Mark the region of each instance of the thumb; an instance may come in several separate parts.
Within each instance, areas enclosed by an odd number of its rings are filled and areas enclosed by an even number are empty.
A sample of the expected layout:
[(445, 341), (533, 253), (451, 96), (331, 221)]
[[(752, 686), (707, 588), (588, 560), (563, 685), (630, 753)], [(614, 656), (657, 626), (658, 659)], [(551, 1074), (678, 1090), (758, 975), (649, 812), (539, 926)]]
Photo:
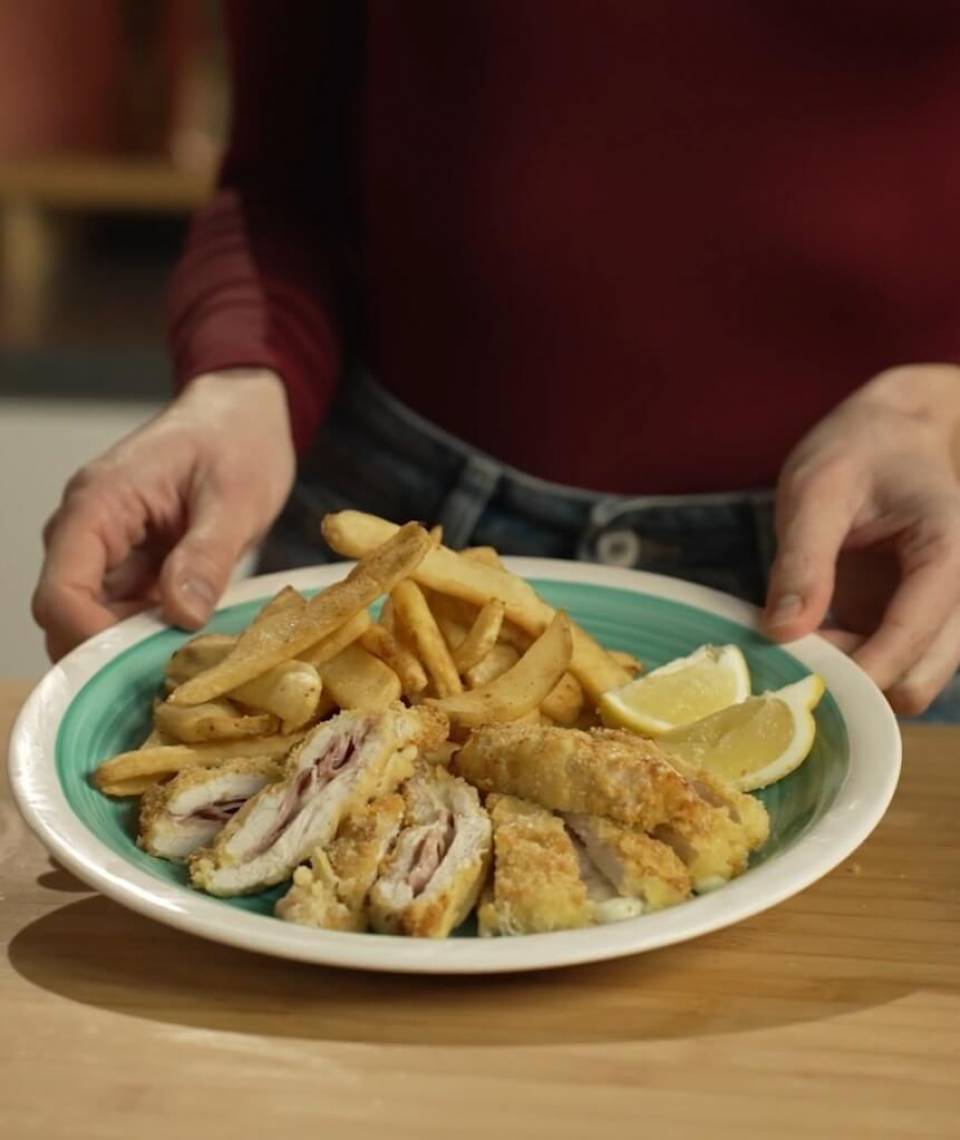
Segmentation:
[(844, 489), (819, 478), (807, 478), (801, 488), (782, 486), (778, 497), (777, 512), (778, 549), (772, 568), (763, 623), (767, 633), (777, 640), (790, 640), (811, 632), (819, 627), (827, 614), (834, 591), (837, 559), (852, 522), (854, 513)]
[(159, 580), (161, 603), (164, 615), (171, 623), (190, 629), (199, 627), (207, 621), (228, 583), (237, 561), (253, 541), (255, 526), (241, 505), (227, 501), (222, 494), (208, 491), (199, 493), (191, 505), (188, 529), (164, 561)]

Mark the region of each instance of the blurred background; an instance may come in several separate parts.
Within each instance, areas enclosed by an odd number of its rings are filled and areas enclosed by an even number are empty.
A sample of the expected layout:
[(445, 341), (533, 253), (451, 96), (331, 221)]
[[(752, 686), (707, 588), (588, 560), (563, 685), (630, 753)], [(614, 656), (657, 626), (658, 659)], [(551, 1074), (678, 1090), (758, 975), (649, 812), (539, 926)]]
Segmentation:
[(4, 495), (0, 513), (0, 675), (32, 677), (47, 667), (41, 636), (29, 617), (29, 601), (40, 560), (41, 525), (57, 504), (65, 480), (82, 463), (149, 416), (169, 395), (169, 375), (165, 352), (164, 305), (167, 278), (181, 246), (189, 214), (208, 192), (223, 141), (228, 113), (225, 63), (217, 0), (0, 0), (0, 483)]

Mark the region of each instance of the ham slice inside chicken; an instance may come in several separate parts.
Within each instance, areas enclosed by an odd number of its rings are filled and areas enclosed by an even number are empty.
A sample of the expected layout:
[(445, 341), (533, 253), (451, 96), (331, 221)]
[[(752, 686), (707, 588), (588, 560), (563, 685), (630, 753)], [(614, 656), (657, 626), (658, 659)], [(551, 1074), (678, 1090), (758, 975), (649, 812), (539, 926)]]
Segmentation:
[(403, 861), (397, 866), (397, 877), (406, 880), (414, 899), (418, 897), (428, 886), (450, 848), (456, 833), (456, 822), (453, 813), (448, 808), (442, 808), (435, 821), (410, 830), (400, 856)]
[(255, 857), (271, 847), (308, 803), (322, 791), (337, 776), (346, 771), (357, 758), (361, 747), (370, 731), (371, 725), (369, 721), (361, 721), (350, 734), (334, 737), (327, 748), (297, 774), (296, 778), (291, 781), (278, 808), (273, 828), (262, 835), (259, 841), (248, 851), (248, 857)]

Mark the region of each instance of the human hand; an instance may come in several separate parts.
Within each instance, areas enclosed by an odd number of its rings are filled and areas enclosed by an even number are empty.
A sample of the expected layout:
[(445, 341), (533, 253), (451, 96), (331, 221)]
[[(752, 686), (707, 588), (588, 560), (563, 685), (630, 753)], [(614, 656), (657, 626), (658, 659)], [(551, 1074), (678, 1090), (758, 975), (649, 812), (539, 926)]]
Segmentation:
[(954, 449), (960, 424), (960, 369), (951, 365), (915, 365), (884, 372), (852, 396), (814, 428), (789, 457), (778, 482), (776, 510), (778, 552), (772, 571), (765, 618), (767, 631), (778, 640), (794, 639), (829, 623), (821, 632), (852, 655), (886, 693), (896, 711), (910, 716), (923, 711), (949, 681), (960, 665), (960, 489)]
[(128, 615), (158, 603), (167, 621), (193, 629), (205, 623), (221, 594), (239, 557), (265, 533), (282, 507), (292, 483), (295, 465), (285, 393), (280, 379), (272, 371), (235, 369), (196, 378), (167, 409), (77, 472), (66, 486), (61, 504), (44, 529), (45, 559), (33, 600), (33, 617), (45, 631), (48, 652), (54, 661), (82, 641)]

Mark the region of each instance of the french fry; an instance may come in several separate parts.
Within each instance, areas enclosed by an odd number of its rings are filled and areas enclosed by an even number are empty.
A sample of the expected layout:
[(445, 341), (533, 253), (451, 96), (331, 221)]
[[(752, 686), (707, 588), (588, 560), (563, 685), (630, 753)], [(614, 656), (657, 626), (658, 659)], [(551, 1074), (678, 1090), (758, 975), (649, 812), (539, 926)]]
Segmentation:
[(462, 557), (482, 563), (500, 570), (506, 569), (497, 550), (491, 546), (477, 546), (465, 548), (460, 552)]
[(438, 620), (442, 618), (461, 628), (464, 636), (473, 624), (482, 606), (478, 606), (450, 595), (423, 588), (424, 595), (432, 612)]
[(264, 625), (274, 614), (288, 611), (300, 611), (306, 606), (306, 599), (292, 586), (286, 585), (264, 604), (251, 623), (251, 626)]
[(345, 648), (359, 638), (373, 621), (365, 608), (325, 637), (298, 655), (298, 659), (317, 667), (336, 656)]
[(363, 647), (380, 659), (396, 673), (400, 681), (403, 695), (412, 696), (421, 693), (427, 687), (428, 677), (421, 663), (405, 646), (401, 645), (392, 632), (379, 623), (372, 623), (364, 632), (358, 640)]
[(300, 610), (287, 609), (271, 615), (260, 624), (247, 629), (223, 661), (179, 686), (168, 699), (174, 704), (191, 705), (205, 702), (230, 691), (260, 675), (274, 665), (299, 655), (369, 606), (380, 595), (391, 591), (398, 582), (408, 577), (431, 547), (430, 535), (417, 524), (412, 523), (392, 532), (385, 542), (366, 552), (345, 578), (314, 597)]
[(396, 623), (403, 636), (410, 642), (424, 666), (438, 696), (449, 697), (462, 692), (463, 686), (447, 645), (419, 586), (414, 582), (408, 579), (396, 584), (391, 593)]
[[(235, 635), (215, 634), (201, 634), (189, 640), (172, 655), (166, 667), (166, 678), (178, 685), (219, 663), (236, 644), (238, 639)], [(292, 587), (286, 586), (265, 604), (253, 620), (252, 625), (262, 624), (274, 614), (294, 609), (301, 610), (306, 604), (306, 600)]]
[(337, 703), (324, 688), (321, 692), (320, 699), (316, 713), (316, 719), (319, 721), (326, 719), (333, 714), (338, 711)]
[(608, 650), (610, 656), (622, 667), (629, 672), (632, 676), (636, 676), (643, 672), (643, 664), (632, 654), (626, 651), (620, 650)]
[(290, 733), (310, 722), (316, 715), (322, 689), (322, 680), (313, 664), (298, 660), (281, 662), (262, 675), (231, 691), (230, 698), (251, 709), (279, 718), (283, 733)]
[[(285, 731), (292, 731), (306, 723), (316, 715), (320, 686), (319, 677), (311, 665), (300, 660), (280, 663), (226, 695), (256, 712), (268, 712), (281, 719), (286, 726)], [(166, 670), (168, 686), (181, 684), (223, 660), (237, 641), (236, 637), (212, 634), (197, 637), (188, 642), (171, 657)], [(331, 657), (357, 635), (369, 619), (364, 611), (321, 643)]]
[(237, 637), (223, 634), (201, 634), (189, 640), (172, 654), (166, 666), (165, 673), (167, 679), (177, 686), (220, 663), (237, 643)]
[(486, 656), (472, 668), (467, 670), (464, 676), (469, 689), (475, 689), (483, 687), (504, 673), (518, 662), (520, 655), (512, 646), (501, 642), (496, 644)]
[(451, 654), (451, 658), (456, 648), (462, 644), (468, 633), (469, 627), (461, 624), (438, 612), (432, 610), (438, 627)]
[(379, 617), (379, 622), (385, 628), (393, 634), (394, 631), (393, 605), (389, 595), (383, 602)]
[(154, 724), (161, 733), (181, 743), (198, 743), (233, 740), (270, 735), (276, 732), (279, 726), (278, 719), (269, 713), (245, 715), (228, 701), (222, 699), (193, 706), (177, 706), (157, 701), (154, 706)]
[(97, 786), (101, 792), (114, 798), (123, 798), (141, 795), (166, 777), (154, 776), (145, 776), (143, 777), (135, 777), (128, 780), (105, 784)]
[(382, 711), (401, 697), (401, 685), (398, 676), (381, 660), (356, 643), (351, 643), (336, 656), (320, 665), (318, 669), (326, 693), (340, 708), (376, 712)]
[(543, 723), (543, 715), (540, 708), (535, 707), (517, 718), (511, 723), (518, 724), (523, 724), (538, 725)]
[(262, 756), (277, 759), (283, 758), (302, 737), (302, 733), (224, 742), (191, 745), (181, 744), (154, 746), (120, 754), (101, 763), (94, 773), (94, 781), (101, 790), (150, 777), (153, 783), (164, 777), (189, 768), (215, 766), (229, 759), (250, 756)]
[(499, 636), (500, 641), (512, 646), (522, 654), (528, 649), (534, 639), (532, 635), (512, 622), (504, 620)]
[[(466, 559), (443, 546), (428, 552), (412, 571), (413, 580), (431, 589), (460, 598), (480, 606), (492, 597), (504, 601), (506, 617), (531, 634), (539, 636), (556, 612), (539, 597), (530, 585), (515, 575), (472, 559)], [(394, 523), (355, 511), (343, 511), (324, 517), (322, 534), (334, 550), (349, 557), (359, 557), (376, 548), (397, 531)], [(631, 679), (629, 672), (621, 666), (591, 637), (575, 623), (571, 623), (574, 648), (570, 671), (575, 674), (592, 700), (597, 700), (602, 693), (625, 684)]]
[(571, 726), (577, 721), (584, 704), (584, 691), (574, 675), (566, 671), (539, 707), (541, 712), (555, 722), (564, 726)]
[(486, 686), (443, 699), (429, 699), (428, 703), (444, 712), (457, 729), (472, 728), (487, 724), (515, 721), (535, 711), (539, 714), (539, 707), (569, 666), (573, 650), (573, 640), (569, 618), (559, 612), (544, 632), (514, 666)]
[(436, 524), (429, 529), (429, 533), (434, 547), (441, 545), (443, 541), (443, 528), (441, 524)]
[(452, 651), (452, 658), (458, 672), (462, 674), (474, 666), (486, 656), (497, 642), (503, 622), (505, 609), (504, 605), (499, 599), (492, 599), (483, 606), (466, 635)]
[[(108, 785), (99, 789), (106, 794), (118, 798), (141, 795), (151, 787), (158, 782), (159, 777), (151, 776), (138, 777)], [(149, 733), (140, 746), (140, 750), (173, 743), (155, 727), (152, 727)]]

